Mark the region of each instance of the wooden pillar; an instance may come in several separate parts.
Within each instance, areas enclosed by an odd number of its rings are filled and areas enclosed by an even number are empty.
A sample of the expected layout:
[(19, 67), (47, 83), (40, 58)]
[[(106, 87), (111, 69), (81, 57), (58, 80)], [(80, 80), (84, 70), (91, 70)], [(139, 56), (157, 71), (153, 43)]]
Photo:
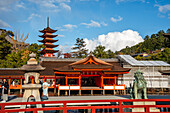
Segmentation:
[(10, 92), (11, 82), (11, 78), (9, 78), (8, 85), (9, 83), (9, 88), (8, 93), (10, 96)]
[(81, 75), (79, 75), (79, 85), (81, 88)]
[(101, 88), (103, 85), (103, 75), (101, 75)]
[(66, 87), (68, 84), (68, 78), (66, 74), (65, 81)]
[(22, 94), (22, 78), (21, 76), (20, 83), (20, 94)]
[(116, 74), (114, 79), (115, 81), (115, 85), (117, 85), (117, 81), (116, 78), (117, 80)]
[(56, 77), (55, 75), (54, 82), (54, 94), (56, 94)]

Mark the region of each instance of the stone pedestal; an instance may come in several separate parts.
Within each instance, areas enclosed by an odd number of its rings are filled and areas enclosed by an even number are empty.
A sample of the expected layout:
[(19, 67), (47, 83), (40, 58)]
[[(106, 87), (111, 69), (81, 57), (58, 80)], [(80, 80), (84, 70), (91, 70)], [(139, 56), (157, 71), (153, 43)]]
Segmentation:
[[(133, 105), (156, 105), (156, 102), (152, 101), (153, 102), (133, 102)], [(132, 112), (145, 112), (145, 108), (134, 108), (133, 107)], [(149, 109), (151, 113), (152, 112), (160, 112), (160, 110), (154, 107), (153, 107)]]
[[(41, 87), (41, 85), (39, 84), (25, 84), (27, 85), (23, 85), (22, 88), (25, 89), (23, 97), (22, 102), (28, 102), (28, 100), (30, 96), (34, 96), (36, 102), (37, 101), (41, 101), (40, 97), (39, 90)], [(42, 108), (42, 105), (40, 104), (35, 105), (38, 107), (36, 108)], [(26, 105), (21, 105), (21, 109), (25, 109), (26, 107)], [(43, 111), (38, 111), (38, 113), (43, 113)], [(21, 112), (19, 113), (23, 113), (25, 112)]]

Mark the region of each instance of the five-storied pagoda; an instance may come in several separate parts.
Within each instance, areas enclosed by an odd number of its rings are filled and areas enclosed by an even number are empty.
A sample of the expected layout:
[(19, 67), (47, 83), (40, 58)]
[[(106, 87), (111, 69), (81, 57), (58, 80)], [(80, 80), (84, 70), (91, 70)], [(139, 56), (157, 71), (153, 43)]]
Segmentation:
[(42, 30), (39, 31), (43, 33), (43, 35), (40, 35), (38, 36), (43, 38), (43, 40), (37, 40), (42, 43), (46, 46), (41, 52), (41, 55), (42, 53), (44, 57), (53, 57), (54, 55), (52, 54), (58, 52), (58, 50), (56, 50), (52, 49), (56, 47), (59, 45), (55, 45), (52, 43), (59, 41), (57, 40), (52, 39), (56, 37), (59, 35), (55, 35), (51, 34), (54, 33), (58, 30), (54, 30), (49, 27), (49, 16), (47, 19), (47, 27)]

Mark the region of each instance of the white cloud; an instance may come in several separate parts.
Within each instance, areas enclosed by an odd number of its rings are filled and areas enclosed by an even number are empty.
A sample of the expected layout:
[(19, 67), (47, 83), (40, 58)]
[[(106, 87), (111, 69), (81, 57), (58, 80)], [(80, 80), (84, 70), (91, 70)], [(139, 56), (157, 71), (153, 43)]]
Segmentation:
[(61, 31), (70, 31), (74, 29), (75, 28), (77, 28), (77, 25), (67, 24), (62, 26), (64, 27), (63, 28), (59, 27), (56, 27)]
[(143, 40), (142, 38), (137, 31), (130, 30), (126, 30), (122, 32), (109, 32), (106, 36), (105, 34), (101, 35), (98, 36), (98, 39), (88, 40), (90, 39), (85, 38), (84, 40), (86, 43), (87, 44), (86, 47), (90, 51), (94, 50), (96, 46), (101, 45), (105, 46), (107, 51), (109, 49), (113, 51), (114, 51), (114, 52), (122, 49), (126, 47), (127, 46), (132, 46), (139, 43), (140, 42), (144, 41)]
[(33, 19), (33, 17), (42, 17), (40, 15), (32, 13), (27, 19), (22, 21), (23, 22), (27, 22)]
[(100, 23), (92, 20), (90, 22), (92, 23), (80, 23), (83, 25), (87, 26), (87, 28), (92, 27), (101, 27)]
[(49, 12), (57, 12), (62, 11), (61, 7), (62, 8), (66, 9), (70, 11), (71, 9), (71, 7), (65, 3), (69, 3), (71, 1), (69, 0), (28, 0), (31, 2), (37, 4), (40, 8), (41, 6), (41, 10)]
[(161, 13), (165, 13), (169, 11), (170, 11), (170, 4), (168, 4), (161, 6), (156, 4), (155, 6), (160, 7), (158, 9)]
[(67, 24), (66, 25), (62, 25), (67, 29), (70, 29), (77, 28), (77, 25)]
[(145, 2), (145, 0), (116, 0), (114, 1), (118, 4), (121, 2), (134, 2), (138, 1), (141, 2)]
[(16, 7), (20, 8), (24, 8), (25, 9), (24, 3), (22, 1), (21, 3), (17, 3), (16, 6)]
[(101, 22), (101, 25), (106, 26), (108, 26), (108, 24), (104, 22)]
[(63, 35), (58, 35), (58, 37), (66, 37)]
[(11, 11), (11, 8), (13, 8), (13, 4), (18, 0), (0, 0), (0, 10), (5, 11)]
[(60, 3), (60, 6), (66, 10), (71, 11), (71, 7), (68, 5), (64, 3)]
[(0, 27), (6, 27), (4, 28), (11, 27), (9, 24), (1, 20), (0, 21)]
[(118, 18), (111, 17), (111, 21), (115, 22), (115, 23), (119, 21), (122, 21), (124, 19), (122, 17), (118, 16)]

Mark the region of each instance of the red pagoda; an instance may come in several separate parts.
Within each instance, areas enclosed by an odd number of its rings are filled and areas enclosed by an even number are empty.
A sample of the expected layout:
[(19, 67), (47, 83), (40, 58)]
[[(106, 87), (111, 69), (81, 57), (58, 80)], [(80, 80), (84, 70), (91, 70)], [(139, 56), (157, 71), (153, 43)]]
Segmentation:
[(54, 30), (49, 27), (49, 16), (47, 19), (47, 28), (45, 28), (42, 30), (39, 31), (43, 33), (43, 35), (39, 35), (39, 37), (43, 38), (43, 40), (37, 40), (42, 43), (46, 46), (41, 52), (41, 55), (42, 53), (44, 57), (53, 57), (54, 55), (52, 54), (58, 52), (58, 50), (56, 50), (52, 49), (59, 46), (58, 45), (54, 45), (53, 43), (59, 41), (57, 40), (52, 39), (56, 37), (59, 35), (55, 35), (51, 34), (54, 33), (58, 30)]

